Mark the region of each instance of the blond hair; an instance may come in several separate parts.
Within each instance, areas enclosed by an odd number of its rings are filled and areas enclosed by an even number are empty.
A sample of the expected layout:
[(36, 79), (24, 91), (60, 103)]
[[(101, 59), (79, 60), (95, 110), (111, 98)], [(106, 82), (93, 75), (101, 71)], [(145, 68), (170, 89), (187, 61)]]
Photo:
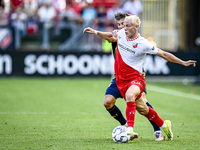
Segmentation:
[(129, 15), (131, 16), (126, 16), (125, 20), (126, 19), (131, 19), (131, 21), (133, 24), (134, 25), (139, 25), (139, 28), (141, 23), (141, 22), (138, 16), (134, 15)]

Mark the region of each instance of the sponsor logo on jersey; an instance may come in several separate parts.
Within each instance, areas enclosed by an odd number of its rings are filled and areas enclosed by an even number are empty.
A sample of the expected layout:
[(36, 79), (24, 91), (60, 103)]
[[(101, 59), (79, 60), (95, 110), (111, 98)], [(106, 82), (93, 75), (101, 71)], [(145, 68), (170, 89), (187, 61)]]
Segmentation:
[(154, 47), (153, 45), (152, 50), (155, 50), (155, 46)]
[(129, 52), (133, 54), (135, 54), (135, 51), (132, 50), (127, 47), (126, 47), (123, 45), (119, 43), (118, 42), (118, 46), (124, 50)]
[(137, 48), (138, 44), (138, 43), (133, 42), (132, 46), (134, 47), (132, 48)]

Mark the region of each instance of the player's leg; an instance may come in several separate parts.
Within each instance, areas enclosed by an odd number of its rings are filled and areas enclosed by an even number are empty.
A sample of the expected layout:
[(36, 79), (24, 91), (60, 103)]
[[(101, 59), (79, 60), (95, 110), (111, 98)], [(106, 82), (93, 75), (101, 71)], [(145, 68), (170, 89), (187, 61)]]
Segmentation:
[[(144, 101), (144, 96), (142, 96), (142, 99), (138, 99), (136, 102), (136, 110), (137, 110), (139, 114), (144, 115), (148, 114), (149, 112), (149, 107), (148, 109), (149, 105), (148, 107), (145, 102), (147, 101), (145, 99)], [(155, 123), (148, 119), (152, 125), (153, 127), (157, 127), (159, 129), (154, 132), (154, 133), (156, 136), (156, 141), (161, 141), (165, 139), (165, 138), (161, 131), (160, 132), (160, 127)], [(154, 129), (155, 131), (155, 128)]]
[[(154, 129), (154, 133), (156, 138), (155, 141), (161, 141), (165, 140), (165, 137), (162, 133), (159, 126), (150, 120), (149, 120)], [(142, 94), (143, 100), (147, 106), (152, 108), (153, 110), (153, 108), (149, 102), (147, 101), (146, 96), (146, 92), (145, 90)], [(137, 109), (137, 104), (136, 107)]]
[(136, 110), (137, 110), (139, 114), (144, 115), (148, 114), (149, 110), (148, 106), (146, 105), (144, 99), (143, 101), (143, 97), (142, 97), (137, 100), (136, 101)]
[(138, 138), (138, 134), (133, 131), (134, 124), (135, 118), (136, 107), (135, 100), (140, 94), (140, 88), (136, 85), (131, 85), (128, 89), (125, 94), (126, 103), (127, 105), (126, 110), (127, 124), (128, 130), (127, 135), (131, 136), (130, 137), (130, 140), (133, 140), (134, 138)]
[[(155, 141), (162, 141), (166, 138), (165, 137), (162, 133), (159, 126), (150, 120), (149, 120), (152, 125), (154, 129), (154, 133), (156, 137)], [(146, 92), (147, 94), (146, 90), (146, 88), (142, 94), (143, 99), (145, 103), (147, 106), (152, 108), (153, 110), (153, 108), (149, 102), (147, 101), (146, 96)], [(143, 75), (145, 78), (146, 74), (144, 70), (144, 67), (143, 70)]]
[(171, 128), (171, 121), (167, 120), (165, 121), (161, 119), (155, 110), (150, 107), (148, 107), (149, 110), (148, 111), (142, 110), (146, 106), (147, 107), (145, 103), (145, 105), (144, 107), (144, 102), (143, 97), (141, 97), (135, 102), (137, 102), (136, 104), (139, 111), (137, 112), (141, 112), (142, 116), (143, 115), (150, 120), (155, 123), (162, 129), (163, 129), (166, 134), (168, 137), (168, 139), (173, 140), (173, 134)]
[(120, 110), (115, 104), (116, 103), (116, 99), (120, 97), (121, 98), (122, 98), (121, 94), (116, 84), (116, 79), (113, 79), (111, 83), (107, 89), (106, 92), (104, 99), (104, 106), (108, 112), (109, 112), (111, 116), (117, 120), (121, 125), (125, 125), (126, 124), (126, 120)]
[[(147, 100), (146, 97), (146, 93), (144, 92), (143, 91), (142, 96), (144, 101), (147, 106), (152, 108), (153, 110), (153, 108)], [(154, 131), (156, 131), (160, 130), (160, 127), (150, 120), (149, 120), (152, 125), (154, 129)]]
[(104, 106), (108, 112), (109, 112), (111, 116), (117, 120), (121, 125), (125, 125), (126, 124), (126, 120), (120, 110), (115, 104), (116, 100), (114, 96), (112, 95), (105, 95), (104, 100)]

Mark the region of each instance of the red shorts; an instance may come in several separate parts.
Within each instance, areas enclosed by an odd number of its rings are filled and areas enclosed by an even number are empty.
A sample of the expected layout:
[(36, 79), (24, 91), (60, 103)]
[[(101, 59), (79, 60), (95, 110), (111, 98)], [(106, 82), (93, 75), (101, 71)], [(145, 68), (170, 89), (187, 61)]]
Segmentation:
[(136, 74), (136, 75), (132, 77), (132, 78), (128, 80), (124, 80), (116, 79), (116, 83), (121, 94), (126, 101), (125, 96), (126, 92), (130, 87), (131, 85), (135, 85), (139, 87), (140, 89), (140, 93), (138, 97), (137, 96), (136, 100), (140, 98), (142, 96), (142, 92), (144, 91), (146, 85), (145, 80), (142, 74)]

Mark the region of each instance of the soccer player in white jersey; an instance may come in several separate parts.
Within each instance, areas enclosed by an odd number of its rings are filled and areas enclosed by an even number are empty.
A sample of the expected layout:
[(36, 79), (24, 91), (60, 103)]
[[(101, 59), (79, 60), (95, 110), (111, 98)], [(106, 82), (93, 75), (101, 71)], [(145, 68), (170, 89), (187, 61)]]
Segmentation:
[(125, 18), (124, 25), (124, 29), (121, 29), (117, 34), (117, 52), (115, 62), (115, 68), (116, 82), (119, 89), (123, 97), (126, 101), (127, 106), (126, 107), (126, 116), (127, 120), (128, 132), (131, 138), (135, 136), (135, 134), (133, 130), (135, 117), (136, 106), (140, 105), (144, 107), (144, 109), (148, 109), (148, 113), (143, 115), (154, 122), (163, 129), (166, 134), (170, 140), (173, 140), (173, 134), (171, 128), (171, 121), (168, 120), (164, 121), (159, 117), (155, 110), (151, 108), (146, 106), (142, 98), (142, 93), (145, 88), (145, 80), (142, 74), (142, 68), (143, 64), (146, 54), (153, 54), (158, 56), (170, 62), (176, 63), (185, 66), (189, 66), (191, 65), (196, 66), (196, 61), (192, 60), (184, 61), (178, 58), (172, 54), (164, 51), (156, 47), (146, 39), (141, 36), (138, 32), (140, 25), (140, 20), (136, 15), (132, 15)]
[[(140, 19), (136, 16), (131, 16), (126, 18), (124, 24), (125, 28), (119, 31), (117, 35), (118, 48), (115, 63), (115, 70), (117, 85), (121, 93), (127, 104), (126, 113), (128, 128), (128, 134), (130, 134), (130, 141), (139, 135), (133, 131), (135, 115), (136, 106), (142, 110), (143, 110), (143, 115), (155, 123), (164, 130), (164, 131), (168, 137), (168, 139), (173, 140), (173, 134), (171, 128), (171, 121), (168, 120), (164, 121), (159, 117), (156, 111), (146, 105), (143, 100), (143, 97), (141, 97), (143, 91), (145, 87), (145, 83), (144, 78), (142, 74), (142, 66), (146, 53), (155, 54), (165, 59), (165, 60), (187, 66), (193, 65), (195, 67), (197, 61), (188, 60), (190, 61), (184, 61), (167, 52), (162, 51), (155, 47), (155, 46), (139, 35), (137, 31), (140, 25)], [(113, 42), (117, 39), (114, 37), (108, 37), (109, 33), (100, 36), (103, 38), (108, 39)], [(91, 33), (95, 31), (90, 31), (87, 33)], [(99, 37), (100, 33), (98, 32)]]
[[(114, 118), (122, 125), (126, 124), (126, 120), (118, 107), (115, 105), (117, 97), (118, 98), (122, 98), (121, 94), (116, 84), (116, 78), (114, 78), (107, 89), (105, 94), (104, 101), (104, 105), (106, 109), (110, 114), (113, 118)], [(113, 42), (113, 37), (112, 33), (108, 32), (110, 33), (105, 32), (97, 31), (93, 29), (89, 27), (84, 29), (84, 33), (87, 32), (91, 34), (94, 34), (95, 32), (96, 31), (98, 36), (108, 40), (109, 42), (112, 42), (112, 43), (113, 54), (115, 58), (117, 42)], [(131, 14), (118, 12), (118, 13), (115, 14), (116, 24), (117, 22), (118, 29), (120, 29), (124, 28), (124, 21), (125, 17), (130, 15)], [(165, 140), (165, 136), (162, 133), (159, 126), (150, 120), (149, 120), (154, 129), (154, 133), (156, 138), (155, 141), (161, 141)], [(147, 106), (153, 108), (146, 98), (146, 90), (144, 90), (143, 94), (142, 92), (143, 99)], [(145, 113), (145, 109), (144, 111), (143, 107), (137, 107), (137, 109), (138, 113), (142, 114)], [(144, 71), (143, 74), (145, 74)], [(109, 39), (112, 38), (111, 40)]]

